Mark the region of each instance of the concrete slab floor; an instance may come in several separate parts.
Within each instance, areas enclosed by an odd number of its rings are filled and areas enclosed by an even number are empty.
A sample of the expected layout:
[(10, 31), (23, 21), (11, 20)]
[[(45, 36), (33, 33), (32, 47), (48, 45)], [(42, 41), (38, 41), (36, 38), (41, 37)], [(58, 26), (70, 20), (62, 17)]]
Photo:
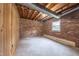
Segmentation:
[(30, 37), (22, 39), (21, 39), (18, 45), (16, 52), (16, 56), (78, 56), (79, 54), (79, 50), (68, 46), (63, 45), (54, 41), (51, 41), (50, 39), (42, 37)]

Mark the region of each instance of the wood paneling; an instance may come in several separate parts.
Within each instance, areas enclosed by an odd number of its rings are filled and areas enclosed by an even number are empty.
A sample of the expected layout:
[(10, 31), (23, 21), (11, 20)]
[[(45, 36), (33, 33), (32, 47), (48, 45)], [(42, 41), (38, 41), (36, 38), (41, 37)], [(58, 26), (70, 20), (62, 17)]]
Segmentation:
[(4, 19), (3, 17), (4, 24), (3, 22), (4, 29), (2, 30), (4, 30), (3, 33), (4, 34), (3, 37), (4, 35), (3, 40), (4, 41), (3, 44), (4, 49), (3, 47), (4, 51), (4, 55), (11, 55), (11, 45), (10, 47), (11, 43), (11, 4), (3, 4), (3, 8), (4, 12), (3, 10), (4, 14), (3, 12)]
[(11, 14), (12, 26), (11, 25), (12, 29), (12, 42), (11, 40), (12, 47), (11, 45), (12, 49), (11, 48), (12, 51), (12, 55), (15, 55), (16, 49), (19, 39), (19, 22), (20, 18), (16, 7), (15, 5), (12, 5), (12, 10)]
[(3, 42), (2, 44), (3, 40), (3, 4), (0, 4), (0, 55), (3, 55)]
[[(15, 53), (16, 44), (19, 38), (19, 27), (18, 29), (19, 25), (19, 21), (18, 23), (19, 19), (19, 17), (15, 4), (0, 4), (0, 6), (2, 10), (3, 11), (0, 11), (1, 12), (0, 16), (1, 14), (0, 21), (0, 31), (1, 29), (0, 34), (0, 40), (2, 41), (2, 44), (0, 43), (2, 46), (0, 46), (1, 47), (0, 50), (1, 48), (4, 50), (0, 52), (1, 53), (2, 52), (3, 55), (14, 55)], [(3, 40), (1, 40), (1, 39), (2, 39)]]

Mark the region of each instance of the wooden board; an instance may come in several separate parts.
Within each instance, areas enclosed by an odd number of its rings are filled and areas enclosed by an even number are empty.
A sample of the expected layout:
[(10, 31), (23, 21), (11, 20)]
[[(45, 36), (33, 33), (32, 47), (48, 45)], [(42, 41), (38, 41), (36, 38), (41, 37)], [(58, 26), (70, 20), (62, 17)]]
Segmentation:
[(2, 17), (3, 13), (3, 4), (0, 4), (0, 55), (3, 55), (3, 43), (2, 45), (3, 39), (3, 15)]
[(16, 44), (19, 38), (19, 16), (15, 5), (13, 4), (0, 4), (0, 8), (1, 6), (0, 11), (2, 9), (0, 16), (1, 16), (0, 19), (0, 40), (2, 43), (3, 44), (0, 43), (1, 44), (0, 48), (1, 47), (3, 51), (0, 51), (1, 54), (2, 52), (2, 55), (14, 55), (15, 54)]

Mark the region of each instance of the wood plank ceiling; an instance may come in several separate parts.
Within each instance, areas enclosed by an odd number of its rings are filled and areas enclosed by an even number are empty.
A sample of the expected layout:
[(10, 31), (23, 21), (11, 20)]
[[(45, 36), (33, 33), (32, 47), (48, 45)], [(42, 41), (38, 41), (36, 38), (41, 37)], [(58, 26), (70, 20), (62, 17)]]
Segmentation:
[[(42, 20), (50, 19), (50, 17), (48, 15), (41, 12), (39, 12), (36, 10), (30, 9), (28, 5), (28, 7), (20, 5), (21, 4), (16, 4), (18, 10), (21, 18), (23, 18), (33, 20), (44, 21)], [(47, 8), (52, 11), (57, 12), (55, 13), (60, 14), (66, 12), (67, 12), (67, 10), (71, 9), (77, 6), (79, 4), (75, 3), (40, 3), (41, 5)]]

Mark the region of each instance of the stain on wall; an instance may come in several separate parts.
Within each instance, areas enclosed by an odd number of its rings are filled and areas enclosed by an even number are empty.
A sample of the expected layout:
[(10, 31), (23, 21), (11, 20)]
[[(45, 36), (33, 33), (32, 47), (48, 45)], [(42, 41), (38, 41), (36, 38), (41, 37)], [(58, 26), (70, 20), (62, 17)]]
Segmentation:
[(39, 22), (34, 20), (24, 19), (20, 19), (20, 37), (22, 38), (32, 36), (41, 36), (42, 34), (42, 28), (43, 24)]
[(61, 38), (65, 38), (64, 39), (76, 42), (76, 44), (79, 48), (79, 11), (75, 12), (65, 16), (66, 17), (61, 18), (61, 31), (59, 32), (55, 32), (52, 30), (52, 26), (53, 18), (52, 20), (48, 20), (48, 21), (44, 23), (44, 28), (45, 26), (44, 30), (44, 34), (46, 34), (54, 36)]

